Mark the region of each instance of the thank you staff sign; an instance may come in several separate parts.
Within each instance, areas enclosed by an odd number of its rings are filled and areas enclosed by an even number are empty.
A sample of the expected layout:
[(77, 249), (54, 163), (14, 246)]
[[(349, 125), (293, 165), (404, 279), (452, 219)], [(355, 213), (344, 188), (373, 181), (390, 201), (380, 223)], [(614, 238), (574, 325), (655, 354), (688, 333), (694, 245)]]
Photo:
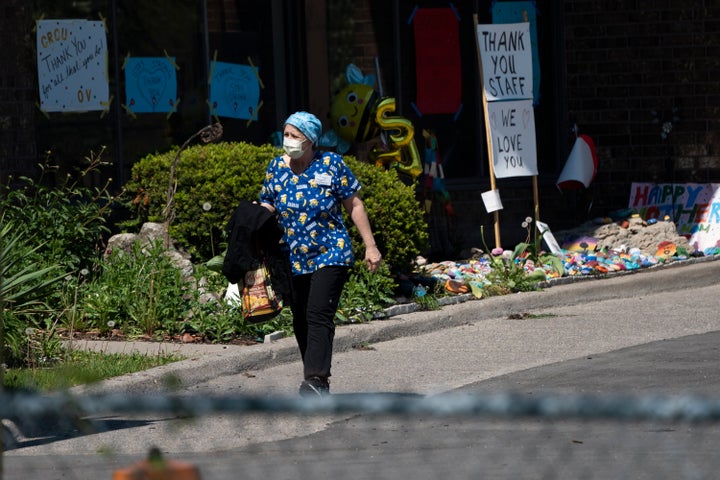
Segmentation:
[(484, 91), (488, 102), (503, 100), (533, 99), (533, 77), (532, 52), (529, 22), (528, 23), (478, 25), (477, 32), (483, 75)]
[(37, 22), (37, 58), (40, 104), (40, 110), (47, 112), (60, 112), (106, 110), (108, 106), (109, 95), (106, 35), (104, 21), (73, 20), (64, 19), (60, 20), (41, 20)]

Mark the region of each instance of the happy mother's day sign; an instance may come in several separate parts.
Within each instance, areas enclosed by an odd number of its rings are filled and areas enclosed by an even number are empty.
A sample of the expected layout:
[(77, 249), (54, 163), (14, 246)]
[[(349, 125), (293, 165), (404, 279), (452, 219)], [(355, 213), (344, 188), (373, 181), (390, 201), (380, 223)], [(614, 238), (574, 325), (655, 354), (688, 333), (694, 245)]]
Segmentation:
[(700, 251), (718, 246), (720, 239), (720, 184), (671, 184), (633, 183), (631, 187), (629, 206), (638, 212), (642, 218), (663, 220), (666, 216), (675, 222), (679, 234), (688, 238), (690, 244)]
[(62, 20), (38, 20), (37, 25), (37, 58), (40, 104), (40, 110), (47, 112), (61, 112), (107, 110), (109, 95), (106, 35), (104, 21), (74, 20)]

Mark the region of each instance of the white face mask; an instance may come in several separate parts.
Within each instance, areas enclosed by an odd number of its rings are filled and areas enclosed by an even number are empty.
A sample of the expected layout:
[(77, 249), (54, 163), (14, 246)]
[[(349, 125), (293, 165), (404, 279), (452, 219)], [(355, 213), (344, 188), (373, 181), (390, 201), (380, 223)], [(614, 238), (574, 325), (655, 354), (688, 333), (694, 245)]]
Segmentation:
[(298, 159), (304, 154), (305, 150), (303, 147), (305, 141), (291, 138), (286, 136), (283, 141), (283, 146), (284, 150), (289, 157), (293, 159)]

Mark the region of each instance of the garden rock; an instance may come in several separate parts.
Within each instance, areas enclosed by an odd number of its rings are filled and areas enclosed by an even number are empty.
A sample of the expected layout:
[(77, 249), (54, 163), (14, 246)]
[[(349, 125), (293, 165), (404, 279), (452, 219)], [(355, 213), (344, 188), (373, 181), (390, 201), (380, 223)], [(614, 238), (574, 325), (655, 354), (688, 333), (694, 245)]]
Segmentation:
[(624, 220), (600, 225), (591, 221), (572, 229), (560, 232), (554, 234), (558, 243), (562, 245), (583, 238), (594, 238), (597, 242), (597, 250), (614, 250), (618, 251), (636, 248), (646, 255), (655, 255), (661, 242), (672, 242), (679, 248), (684, 248), (690, 255), (696, 250), (690, 245), (687, 238), (678, 234), (676, 224), (670, 221), (659, 221), (655, 223), (649, 223), (638, 217), (631, 217)]
[(138, 240), (138, 235), (130, 233), (122, 233), (114, 235), (108, 240), (108, 244), (104, 254), (105, 258), (109, 257), (109, 256), (113, 251), (120, 250), (128, 253), (132, 251), (132, 247)]
[[(151, 246), (165, 241), (165, 226), (160, 223), (148, 222), (143, 224), (138, 234), (128, 233), (117, 234), (110, 237), (105, 253), (106, 258), (113, 252), (119, 250), (130, 254), (135, 243), (139, 243), (143, 248)], [(175, 245), (171, 238), (169, 249), (165, 253), (171, 260), (174, 266), (182, 272), (183, 277), (189, 277), (193, 274), (194, 268), (190, 259), (190, 255), (178, 249)]]
[(143, 224), (140, 231), (138, 235), (138, 239), (145, 242), (149, 244), (154, 243), (160, 241), (164, 241), (165, 237), (165, 228), (164, 224), (152, 222), (148, 222)]

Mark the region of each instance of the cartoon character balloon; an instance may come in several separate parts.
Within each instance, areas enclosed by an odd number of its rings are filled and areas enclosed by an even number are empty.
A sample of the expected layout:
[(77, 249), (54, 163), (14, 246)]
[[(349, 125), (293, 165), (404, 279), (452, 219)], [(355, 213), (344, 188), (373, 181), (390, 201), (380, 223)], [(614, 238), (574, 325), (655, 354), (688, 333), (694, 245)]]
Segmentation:
[(422, 173), (422, 165), (414, 138), (414, 128), (411, 122), (403, 117), (394, 114), (396, 107), (395, 99), (391, 97), (383, 97), (372, 87), (376, 81), (372, 75), (364, 76), (358, 67), (350, 63), (346, 70), (346, 77), (349, 84), (333, 97), (330, 109), (330, 114), (333, 130), (337, 137), (333, 142), (342, 154), (353, 144), (367, 142), (380, 135), (384, 145), (374, 147), (369, 153), (370, 159), (380, 166), (394, 166), (400, 171), (415, 177)]
[(333, 98), (330, 109), (330, 114), (333, 128), (339, 137), (347, 143), (342, 145), (346, 151), (352, 143), (363, 143), (376, 137), (380, 132), (374, 117), (371, 113), (378, 101), (379, 94), (370, 86), (360, 83), (353, 83), (346, 86)]

